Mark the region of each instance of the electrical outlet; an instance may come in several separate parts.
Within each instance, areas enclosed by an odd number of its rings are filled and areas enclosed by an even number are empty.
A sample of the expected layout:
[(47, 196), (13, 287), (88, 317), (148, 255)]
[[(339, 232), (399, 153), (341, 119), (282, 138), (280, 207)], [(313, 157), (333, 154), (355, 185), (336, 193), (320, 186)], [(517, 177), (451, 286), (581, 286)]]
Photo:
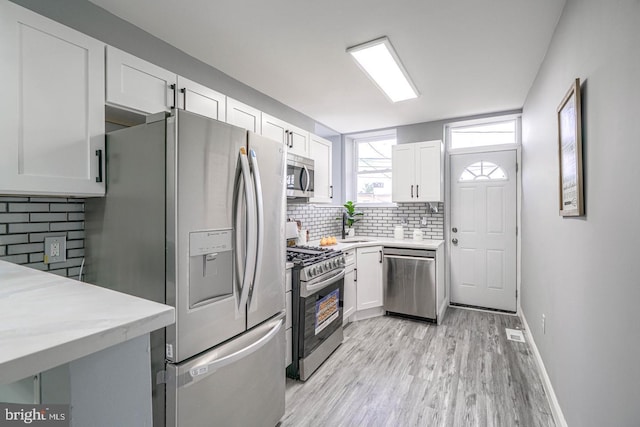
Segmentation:
[(66, 236), (65, 235), (61, 236), (53, 236), (45, 237), (44, 248), (44, 263), (48, 264), (66, 261)]
[(545, 314), (542, 314), (542, 330), (543, 334), (546, 334), (546, 318)]

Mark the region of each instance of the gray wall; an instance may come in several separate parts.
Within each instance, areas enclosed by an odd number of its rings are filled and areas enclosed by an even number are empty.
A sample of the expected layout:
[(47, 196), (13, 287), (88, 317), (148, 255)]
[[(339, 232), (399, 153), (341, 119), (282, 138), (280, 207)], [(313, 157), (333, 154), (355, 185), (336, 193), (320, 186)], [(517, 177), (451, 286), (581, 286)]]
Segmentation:
[[(11, 1), (104, 42), (211, 88), (283, 120), (324, 137), (337, 133), (308, 117), (240, 82), (218, 70), (192, 57), (178, 49), (110, 13), (86, 0), (11, 0)], [(179, 8), (179, 1), (175, 5)], [(217, 42), (224, 43), (223, 39)]]
[[(640, 75), (640, 1), (636, 0), (605, 2), (601, 0), (568, 0), (547, 54), (523, 108), (522, 306), (569, 426), (636, 426), (640, 424), (640, 322), (638, 318), (640, 295), (640, 263), (637, 255), (640, 238), (638, 184), (640, 180), (640, 148), (638, 128), (640, 88), (636, 81)], [(561, 218), (558, 213), (557, 107), (575, 77), (582, 79), (585, 190), (586, 216), (578, 219)], [(542, 332), (541, 315), (546, 314), (546, 335)]]
[(452, 118), (443, 120), (400, 126), (396, 128), (398, 144), (409, 143), (433, 140), (444, 140), (444, 126), (448, 123), (493, 117), (501, 115), (519, 114), (522, 110), (511, 110), (464, 117)]

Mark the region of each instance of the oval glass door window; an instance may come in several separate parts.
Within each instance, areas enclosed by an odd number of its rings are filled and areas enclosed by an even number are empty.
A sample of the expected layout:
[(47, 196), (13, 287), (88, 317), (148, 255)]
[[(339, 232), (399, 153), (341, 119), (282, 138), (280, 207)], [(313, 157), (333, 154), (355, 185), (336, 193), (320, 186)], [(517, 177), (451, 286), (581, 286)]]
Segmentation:
[(460, 182), (468, 181), (491, 180), (506, 180), (507, 176), (503, 169), (499, 166), (491, 162), (485, 161), (479, 161), (466, 167), (459, 178)]

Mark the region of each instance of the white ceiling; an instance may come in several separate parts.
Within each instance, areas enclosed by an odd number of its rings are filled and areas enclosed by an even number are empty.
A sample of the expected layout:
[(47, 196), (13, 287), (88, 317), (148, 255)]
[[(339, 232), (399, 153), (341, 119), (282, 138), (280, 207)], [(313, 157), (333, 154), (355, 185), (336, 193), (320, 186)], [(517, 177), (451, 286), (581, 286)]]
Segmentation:
[[(98, 5), (187, 53), (341, 133), (346, 133), (521, 108), (543, 58), (566, 0), (221, 0), (90, 0)], [(388, 36), (421, 94), (419, 98), (392, 104), (360, 70), (344, 49), (385, 35)]]

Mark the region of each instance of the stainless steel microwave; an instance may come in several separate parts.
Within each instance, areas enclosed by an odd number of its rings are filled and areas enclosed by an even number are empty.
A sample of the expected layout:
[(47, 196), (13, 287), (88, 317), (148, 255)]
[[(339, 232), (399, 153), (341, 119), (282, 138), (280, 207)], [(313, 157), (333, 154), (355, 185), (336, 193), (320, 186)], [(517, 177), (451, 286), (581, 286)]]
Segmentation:
[(315, 160), (288, 153), (287, 158), (286, 196), (290, 198), (299, 198), (297, 197), (308, 198), (314, 196), (314, 161)]

